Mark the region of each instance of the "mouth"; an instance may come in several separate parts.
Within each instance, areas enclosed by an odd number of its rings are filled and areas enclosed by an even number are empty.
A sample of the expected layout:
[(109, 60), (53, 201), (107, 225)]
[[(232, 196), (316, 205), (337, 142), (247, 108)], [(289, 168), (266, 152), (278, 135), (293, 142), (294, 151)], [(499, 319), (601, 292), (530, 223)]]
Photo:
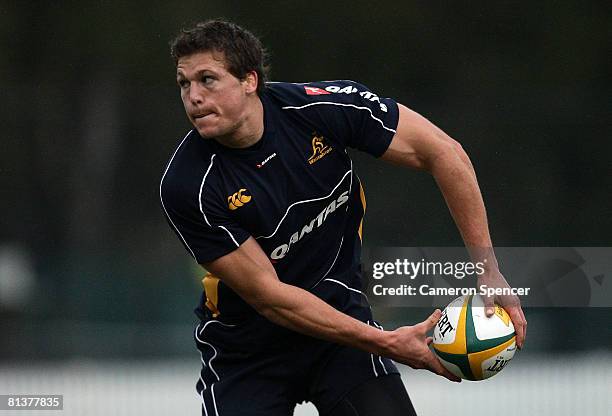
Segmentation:
[(199, 113), (195, 114), (192, 116), (194, 120), (205, 119), (214, 115), (216, 113), (210, 112), (202, 112), (204, 113)]

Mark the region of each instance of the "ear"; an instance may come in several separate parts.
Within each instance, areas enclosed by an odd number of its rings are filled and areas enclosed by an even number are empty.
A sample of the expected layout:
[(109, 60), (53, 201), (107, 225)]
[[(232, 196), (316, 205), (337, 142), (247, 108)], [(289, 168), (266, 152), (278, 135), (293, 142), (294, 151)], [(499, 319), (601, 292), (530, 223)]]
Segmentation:
[(245, 90), (246, 94), (251, 94), (256, 92), (257, 91), (258, 81), (258, 75), (256, 71), (251, 71), (246, 74), (246, 75), (243, 81), (241, 82), (243, 82), (245, 86)]

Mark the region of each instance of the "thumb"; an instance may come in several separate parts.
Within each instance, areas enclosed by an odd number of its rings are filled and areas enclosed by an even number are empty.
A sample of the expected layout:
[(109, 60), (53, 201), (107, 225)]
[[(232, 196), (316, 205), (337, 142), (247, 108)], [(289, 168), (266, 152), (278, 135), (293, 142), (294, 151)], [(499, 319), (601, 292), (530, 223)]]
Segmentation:
[(435, 327), (442, 315), (442, 313), (440, 309), (436, 309), (427, 319), (420, 324), (426, 332), (428, 332)]

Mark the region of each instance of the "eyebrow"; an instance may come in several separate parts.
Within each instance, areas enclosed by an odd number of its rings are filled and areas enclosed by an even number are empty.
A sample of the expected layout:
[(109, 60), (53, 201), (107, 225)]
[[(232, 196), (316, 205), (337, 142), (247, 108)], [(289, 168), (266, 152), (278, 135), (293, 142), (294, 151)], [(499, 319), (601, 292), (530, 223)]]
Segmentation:
[[(203, 69), (198, 71), (194, 74), (196, 78), (197, 78), (205, 74), (208, 74), (217, 75), (217, 73), (215, 71), (207, 69)], [(176, 73), (177, 78), (187, 78), (185, 74), (182, 72), (177, 72), (177, 75)]]

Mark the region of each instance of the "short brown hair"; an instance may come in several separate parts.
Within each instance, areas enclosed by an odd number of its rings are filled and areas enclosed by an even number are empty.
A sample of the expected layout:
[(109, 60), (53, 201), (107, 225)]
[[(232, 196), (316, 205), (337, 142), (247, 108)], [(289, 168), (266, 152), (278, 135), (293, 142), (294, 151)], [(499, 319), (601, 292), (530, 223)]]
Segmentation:
[(188, 56), (199, 52), (214, 51), (223, 53), (228, 71), (237, 78), (243, 80), (250, 71), (255, 71), (258, 76), (257, 92), (261, 93), (265, 88), (269, 68), (267, 64), (267, 53), (258, 38), (250, 32), (234, 23), (219, 19), (201, 22), (190, 28), (184, 29), (170, 42), (171, 55), (176, 65), (181, 57)]

